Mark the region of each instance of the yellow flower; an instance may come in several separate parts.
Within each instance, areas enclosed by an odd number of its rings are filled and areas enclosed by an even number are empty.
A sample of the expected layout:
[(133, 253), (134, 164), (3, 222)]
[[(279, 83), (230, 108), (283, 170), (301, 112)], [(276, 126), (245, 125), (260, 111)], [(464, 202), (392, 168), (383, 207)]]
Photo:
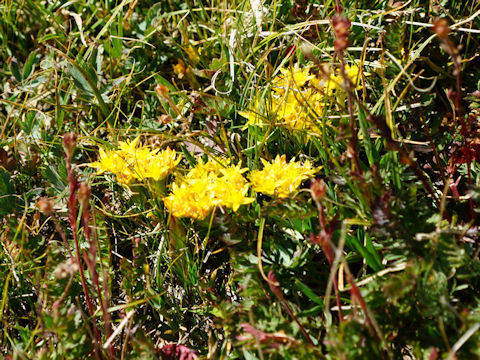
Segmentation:
[(236, 166), (231, 166), (221, 169), (222, 176), (217, 178), (217, 181), (215, 189), (215, 196), (218, 200), (220, 205), (231, 208), (235, 213), (241, 205), (249, 204), (255, 199), (246, 197), (249, 187), (249, 186), (242, 174), (248, 170), (247, 168), (241, 168), (241, 163)]
[(273, 163), (269, 163), (265, 160), (261, 159), (264, 166), (263, 170), (256, 170), (251, 172), (250, 177), (251, 185), (254, 191), (280, 198), (287, 198), (292, 192), (296, 191), (303, 181), (311, 177), (313, 177), (317, 170), (308, 160), (303, 163), (297, 162), (293, 160), (287, 163), (285, 155), (279, 156), (278, 154)]
[(241, 205), (245, 205), (250, 203), (254, 201), (254, 198), (250, 198), (246, 197), (249, 187), (247, 183), (243, 187), (233, 188), (231, 187), (229, 182), (224, 182), (220, 181), (217, 185), (216, 190), (216, 196), (220, 199), (219, 204), (228, 208), (231, 208), (235, 213)]
[(318, 123), (317, 119), (324, 114), (324, 96), (310, 87), (302, 92), (289, 93), (288, 96), (280, 98), (275, 98), (272, 100), (275, 113), (277, 120), (283, 122), (288, 128), (319, 133)]
[(240, 111), (237, 113), (248, 120), (247, 123), (253, 125), (258, 124), (260, 123), (261, 115), (259, 115), (255, 109), (251, 109), (253, 110)]
[(176, 152), (168, 148), (160, 152), (157, 150), (151, 150), (147, 147), (137, 147), (140, 138), (138, 137), (132, 141), (120, 142), (117, 150), (112, 150), (106, 151), (103, 149), (99, 149), (99, 161), (89, 164), (89, 166), (98, 169), (97, 173), (100, 174), (106, 171), (110, 172), (116, 175), (117, 181), (126, 185), (135, 179), (141, 181), (151, 178), (157, 181), (161, 180), (167, 176), (180, 161), (180, 157), (177, 158)]
[[(345, 71), (349, 79), (357, 89), (361, 89), (361, 85), (359, 83), (360, 75), (360, 71), (359, 67), (355, 64), (351, 65), (347, 64), (345, 67)], [(364, 73), (365, 75), (369, 75), (368, 73)]]
[(140, 138), (140, 136), (138, 136), (132, 141), (128, 140), (124, 142), (122, 141), (119, 142), (119, 151), (125, 154), (131, 154), (135, 152), (136, 151), (136, 147)]
[[(338, 105), (345, 102), (346, 94), (342, 87), (343, 79), (338, 69), (329, 74), (327, 78), (322, 78), (310, 73), (310, 67), (301, 68), (298, 63), (291, 69), (280, 68), (278, 75), (273, 79), (273, 92), (262, 105), (257, 101), (254, 106), (238, 113), (249, 120), (243, 129), (247, 128), (247, 125), (263, 125), (261, 119), (269, 118), (264, 112), (271, 113), (276, 124), (281, 124), (292, 130), (300, 130), (310, 134), (321, 134), (318, 118), (325, 114), (325, 105), (335, 100)], [(350, 65), (346, 64), (345, 71), (347, 76), (357, 89), (361, 87), (358, 83), (360, 68), (354, 64)]]
[(143, 156), (140, 156), (135, 159), (134, 167), (136, 176), (137, 179), (142, 180), (147, 178), (151, 178), (157, 181), (164, 179), (176, 166), (180, 161), (182, 157), (178, 157), (175, 151), (168, 148), (160, 152), (156, 151), (150, 151)]
[(290, 89), (299, 89), (305, 85), (308, 81), (313, 80), (315, 76), (310, 74), (310, 69), (309, 67), (301, 69), (297, 62), (292, 70), (288, 69), (281, 68), (280, 70), (281, 74), (277, 76), (273, 79), (274, 91), (280, 94), (283, 94)]
[(251, 203), (255, 199), (246, 197), (249, 186), (242, 174), (248, 169), (242, 169), (240, 164), (234, 166), (229, 164), (229, 159), (218, 158), (205, 163), (200, 159), (195, 167), (191, 169), (181, 182), (173, 184), (171, 194), (164, 198), (164, 204), (174, 217), (189, 217), (195, 219), (203, 219), (217, 206), (222, 206), (232, 209), (235, 213), (241, 205)]
[(262, 114), (260, 106), (260, 104), (257, 99), (254, 104), (249, 110), (240, 111), (237, 113), (248, 120), (246, 124), (243, 128), (244, 131), (248, 126), (249, 125), (257, 125), (261, 123), (265, 118)]
[[(319, 129), (316, 123), (316, 119), (323, 114), (323, 109), (324, 103), (323, 99), (324, 95), (310, 84), (316, 80), (316, 76), (310, 73), (310, 67), (301, 68), (298, 63), (291, 69), (280, 68), (280, 74), (273, 79), (273, 92), (267, 103), (262, 107), (268, 111), (271, 111), (274, 116), (275, 123), (281, 123), (292, 129), (319, 133)], [(267, 118), (262, 112), (260, 105), (257, 101), (254, 107), (248, 110), (239, 112), (239, 114), (248, 119), (247, 124), (257, 125), (261, 125), (260, 119)]]
[(164, 198), (164, 204), (173, 216), (181, 218), (184, 217), (189, 217), (195, 219), (204, 219), (209, 214), (213, 207), (211, 196), (211, 185), (209, 180), (207, 177), (193, 180), (187, 183), (185, 182), (178, 185), (175, 182), (172, 186), (172, 192), (169, 196)]
[(97, 174), (100, 174), (106, 171), (114, 173), (117, 177), (117, 181), (121, 183), (126, 184), (130, 183), (134, 176), (133, 172), (129, 169), (127, 161), (116, 151), (106, 151), (103, 149), (99, 149), (99, 161), (89, 164), (90, 167), (97, 168)]
[(179, 79), (183, 79), (186, 76), (190, 77), (192, 76), (192, 72), (190, 68), (191, 67), (188, 67), (182, 59), (178, 59), (177, 64), (173, 65), (173, 69), (175, 74), (177, 74)]
[(295, 95), (289, 92), (287, 96), (272, 99), (272, 106), (275, 112), (277, 119), (281, 120), (289, 124), (295, 121), (295, 120), (299, 114), (299, 107), (300, 105)]
[(343, 79), (341, 75), (334, 74), (330, 74), (327, 79), (320, 78), (316, 78), (312, 81), (312, 85), (322, 93), (326, 98), (332, 98), (336, 94), (338, 95), (339, 92), (343, 91), (342, 87)]
[(179, 75), (180, 80), (182, 78), (183, 78), (186, 68), (185, 63), (180, 59), (179, 58), (177, 64), (173, 65), (173, 69), (175, 74)]

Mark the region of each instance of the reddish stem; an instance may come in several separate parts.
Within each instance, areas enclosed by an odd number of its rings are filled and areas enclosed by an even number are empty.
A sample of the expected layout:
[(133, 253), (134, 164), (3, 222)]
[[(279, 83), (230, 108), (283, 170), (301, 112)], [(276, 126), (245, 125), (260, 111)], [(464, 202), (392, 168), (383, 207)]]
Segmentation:
[[(313, 242), (319, 244), (324, 252), (328, 262), (330, 266), (330, 271), (337, 271), (333, 268), (334, 256), (334, 252), (333, 247), (330, 240), (331, 234), (326, 229), (325, 217), (324, 213), (323, 206), (320, 201), (317, 201), (318, 212), (318, 216), (320, 224), (322, 229), (319, 235), (313, 238)], [(344, 320), (341, 305), (341, 300), (337, 280), (335, 275), (333, 278), (333, 283), (338, 311), (339, 321), (340, 323)]]
[(76, 252), (76, 258), (79, 269), (82, 285), (89, 313), (92, 319), (94, 330), (98, 343), (101, 343), (101, 335), (94, 321), (94, 308), (89, 294), (80, 256), (80, 249), (77, 232), (76, 221), (77, 214), (76, 203), (76, 198), (77, 180), (73, 172), (71, 163), (71, 159), (67, 154), (66, 159), (67, 177), (69, 185), (69, 196), (67, 204), (68, 210), (68, 219), (72, 230)]
[[(88, 254), (84, 251), (84, 258), (88, 259), (87, 262), (87, 267), (89, 270), (98, 295), (103, 318), (105, 325), (106, 338), (109, 338), (111, 334), (110, 319), (107, 309), (106, 299), (103, 298), (99, 283), (99, 278), (98, 273), (96, 269), (96, 244), (91, 235), (91, 230), (89, 225), (90, 217), (88, 202), (86, 202), (82, 212), (82, 220), (84, 229), (85, 237), (90, 245), (90, 258), (88, 258)], [(110, 344), (109, 349), (111, 355), (115, 356), (114, 349)]]
[(338, 54), (341, 66), (341, 72), (346, 88), (347, 100), (349, 115), (349, 126), (351, 134), (351, 154), (353, 158), (356, 170), (357, 173), (361, 176), (363, 172), (361, 168), (357, 152), (357, 147), (358, 141), (357, 132), (355, 126), (354, 112), (353, 108), (352, 91), (351, 82), (346, 73), (345, 68), (345, 61), (343, 55), (343, 51)]
[(380, 340), (381, 338), (377, 331), (371, 318), (365, 301), (354, 281), (350, 273), (347, 277), (347, 281), (348, 281), (351, 287), (350, 294), (351, 292), (352, 297), (355, 297), (359, 302), (363, 312), (364, 312), (365, 318), (370, 329), (372, 333), (376, 338)]
[[(457, 89), (455, 99), (455, 105), (457, 117), (459, 120), (461, 127), (461, 133), (463, 137), (464, 142), (464, 146), (466, 150), (467, 175), (468, 183), (471, 187), (472, 183), (471, 172), (471, 164), (472, 160), (470, 150), (470, 140), (468, 134), (468, 128), (462, 113), (461, 104), (461, 65), (460, 60), (453, 43), (448, 39), (447, 40), (448, 46), (452, 48), (452, 58), (455, 66), (456, 82)], [(474, 205), (473, 200), (471, 197), (469, 200), (470, 210), (470, 215), (474, 221), (476, 216), (474, 209)]]
[(286, 301), (284, 297), (283, 292), (279, 285), (274, 284), (279, 284), (273, 272), (269, 270), (268, 277), (269, 281), (270, 279), (269, 286), (272, 291), (276, 296), (291, 318), (296, 322), (300, 329), (302, 333), (311, 346), (314, 347), (315, 345), (313, 341), (302, 325), (294, 314), (291, 308)]
[[(437, 18), (434, 22), (433, 28), (441, 42), (445, 51), (451, 56), (455, 67), (454, 74), (456, 77), (456, 91), (454, 99), (457, 123), (460, 123), (461, 128), (460, 132), (463, 138), (464, 147), (466, 155), (468, 185), (472, 186), (471, 171), (471, 167), (472, 159), (470, 151), (470, 145), (469, 130), (463, 117), (461, 105), (462, 95), (462, 91), (461, 86), (462, 82), (461, 75), (462, 71), (461, 66), (461, 60), (458, 47), (449, 39), (449, 34), (451, 30), (446, 19), (444, 18)], [(473, 199), (471, 197), (469, 200), (471, 219), (475, 221), (476, 215), (474, 209)]]

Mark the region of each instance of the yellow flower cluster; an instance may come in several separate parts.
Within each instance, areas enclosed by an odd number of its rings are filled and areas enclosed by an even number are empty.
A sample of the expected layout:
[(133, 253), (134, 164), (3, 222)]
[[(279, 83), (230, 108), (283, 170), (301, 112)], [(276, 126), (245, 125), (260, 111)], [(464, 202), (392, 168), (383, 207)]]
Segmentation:
[[(323, 114), (325, 103), (329, 101), (335, 95), (339, 102), (343, 102), (345, 98), (345, 94), (342, 89), (342, 84), (343, 80), (341, 75), (337, 73), (332, 73), (327, 80), (316, 76), (310, 72), (310, 66), (302, 69), (297, 63), (292, 70), (280, 68), (280, 74), (273, 79), (273, 91), (270, 102), (265, 105), (265, 110), (274, 114), (275, 121), (278, 123), (283, 123), (289, 128), (301, 130), (307, 130), (318, 132), (318, 127), (315, 120)], [(247, 119), (249, 124), (259, 124), (262, 112), (257, 102), (253, 108), (246, 111), (238, 112)], [(347, 76), (356, 85), (359, 73), (359, 68), (355, 65), (350, 66), (348, 64), (345, 69)]]
[(299, 187), (302, 182), (307, 179), (313, 177), (317, 170), (308, 160), (303, 163), (299, 162), (291, 161), (287, 163), (285, 155), (279, 156), (278, 154), (273, 163), (269, 163), (262, 159), (264, 167), (262, 170), (256, 170), (251, 172), (250, 177), (251, 184), (254, 191), (280, 198), (285, 198)]
[[(250, 184), (243, 174), (249, 169), (241, 167), (241, 163), (233, 166), (228, 159), (214, 158), (206, 162), (201, 159), (185, 176), (172, 184), (171, 193), (163, 199), (165, 206), (173, 216), (181, 218), (186, 217), (203, 220), (216, 207), (220, 206), (231, 209), (236, 212), (241, 205), (249, 204), (254, 201), (254, 197), (248, 197), (248, 192), (251, 184), (254, 191), (275, 197), (284, 198), (296, 190), (304, 180), (313, 176), (318, 169), (313, 167), (309, 160), (302, 163), (293, 160), (287, 163), (285, 155), (276, 157), (274, 161), (270, 163), (262, 159), (264, 169), (252, 171), (249, 176)], [(115, 174), (118, 182), (127, 185), (134, 180), (140, 181), (150, 178), (157, 181), (165, 178), (175, 167), (181, 159), (170, 147), (162, 151), (152, 150), (148, 147), (138, 145), (139, 137), (132, 141), (120, 142), (116, 150), (99, 149), (99, 160), (88, 165), (97, 169), (99, 174), (109, 172)]]
[(234, 166), (224, 159), (214, 159), (205, 163), (200, 159), (197, 165), (180, 181), (173, 184), (171, 194), (164, 198), (164, 204), (171, 214), (176, 217), (189, 217), (195, 219), (204, 219), (217, 205), (237, 211), (240, 206), (253, 202), (254, 198), (246, 197), (250, 184), (254, 191), (280, 198), (285, 198), (297, 189), (305, 179), (313, 177), (318, 169), (313, 167), (309, 161), (299, 162), (291, 161), (287, 163), (285, 155), (276, 157), (272, 164), (262, 159), (264, 169), (251, 172), (249, 177), (252, 182), (247, 182), (243, 175), (248, 169), (241, 168), (241, 164)]
[(107, 150), (100, 148), (99, 153), (99, 161), (90, 163), (89, 166), (98, 169), (98, 175), (107, 171), (115, 174), (118, 182), (124, 184), (128, 184), (134, 180), (143, 181), (144, 179), (151, 178), (157, 181), (164, 179), (181, 160), (180, 156), (177, 155), (175, 151), (168, 148), (162, 151), (158, 149), (153, 150), (143, 146), (137, 147), (140, 138), (138, 137), (132, 141), (120, 142), (117, 150)]
[(203, 219), (217, 206), (222, 206), (233, 209), (236, 212), (241, 205), (248, 204), (255, 200), (246, 196), (248, 191), (249, 185), (242, 174), (249, 169), (241, 167), (241, 163), (235, 166), (229, 164), (227, 160), (219, 159), (214, 159), (205, 163), (200, 159), (198, 164), (187, 174), (183, 180), (172, 185), (172, 192), (169, 196), (164, 198), (164, 204), (174, 217), (188, 217), (196, 219)]

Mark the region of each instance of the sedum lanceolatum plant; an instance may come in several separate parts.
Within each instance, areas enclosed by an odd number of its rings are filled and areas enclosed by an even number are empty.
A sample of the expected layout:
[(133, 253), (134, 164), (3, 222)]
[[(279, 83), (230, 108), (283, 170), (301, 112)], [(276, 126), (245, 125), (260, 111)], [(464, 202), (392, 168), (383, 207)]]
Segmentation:
[(480, 157), (478, 1), (405, 1), (205, 1), (110, 1), (80, 0), (72, 1), (0, 1), (0, 359), (209, 359), (474, 359), (480, 357), (480, 215)]

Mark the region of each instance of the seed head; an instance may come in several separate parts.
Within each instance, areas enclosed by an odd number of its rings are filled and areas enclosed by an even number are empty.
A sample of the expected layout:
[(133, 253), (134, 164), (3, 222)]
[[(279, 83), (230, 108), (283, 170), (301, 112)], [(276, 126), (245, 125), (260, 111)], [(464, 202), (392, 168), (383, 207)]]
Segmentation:
[(345, 17), (341, 15), (336, 15), (332, 17), (332, 24), (335, 36), (334, 47), (336, 52), (340, 52), (346, 50), (349, 44), (348, 40), (349, 30), (351, 26), (350, 20)]

